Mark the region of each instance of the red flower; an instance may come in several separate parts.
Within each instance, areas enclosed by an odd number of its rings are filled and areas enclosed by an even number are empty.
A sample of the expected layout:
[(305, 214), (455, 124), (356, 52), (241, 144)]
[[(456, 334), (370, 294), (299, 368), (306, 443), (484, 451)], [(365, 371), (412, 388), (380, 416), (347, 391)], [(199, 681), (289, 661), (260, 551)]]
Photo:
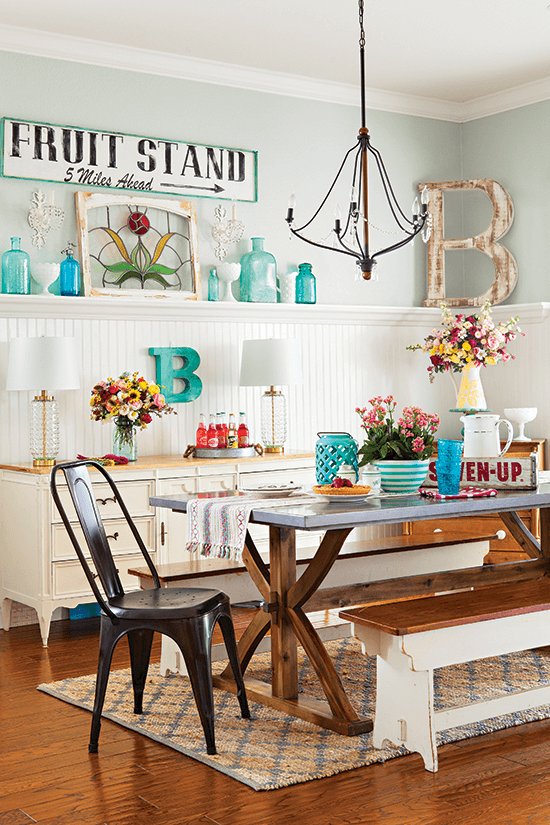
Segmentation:
[(152, 419), (152, 418), (148, 413), (144, 413), (141, 417), (142, 423), (143, 421), (146, 425), (147, 424), (151, 423)]

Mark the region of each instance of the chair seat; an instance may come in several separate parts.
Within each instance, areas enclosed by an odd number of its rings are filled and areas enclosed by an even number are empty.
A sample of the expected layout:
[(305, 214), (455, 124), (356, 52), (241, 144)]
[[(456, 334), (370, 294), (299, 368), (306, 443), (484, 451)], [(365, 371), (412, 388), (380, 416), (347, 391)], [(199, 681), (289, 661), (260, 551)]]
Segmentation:
[(229, 602), (228, 596), (220, 591), (213, 589), (188, 587), (190, 588), (162, 588), (133, 591), (108, 599), (108, 605), (116, 616), (120, 619), (143, 620), (149, 619), (176, 620), (197, 617), (209, 612), (219, 606), (221, 600)]

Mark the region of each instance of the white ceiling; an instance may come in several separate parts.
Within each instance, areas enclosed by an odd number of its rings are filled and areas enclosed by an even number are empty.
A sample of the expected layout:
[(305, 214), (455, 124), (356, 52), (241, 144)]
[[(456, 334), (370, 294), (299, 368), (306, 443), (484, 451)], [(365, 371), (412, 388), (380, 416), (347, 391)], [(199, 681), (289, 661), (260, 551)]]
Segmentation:
[[(9, 37), (12, 26), (48, 33), (89, 40), (185, 58), (199, 58), (251, 68), (343, 84), (358, 84), (358, 16), (356, 0), (201, 0), (162, 0), (158, 6), (148, 0), (26, 0), (0, 0), (0, 48), (27, 51), (20, 46), (22, 32), (11, 30), (13, 47)], [(550, 13), (546, 0), (365, 0), (365, 17), (368, 88), (458, 103), (550, 78)], [(89, 55), (84, 62), (95, 62)]]

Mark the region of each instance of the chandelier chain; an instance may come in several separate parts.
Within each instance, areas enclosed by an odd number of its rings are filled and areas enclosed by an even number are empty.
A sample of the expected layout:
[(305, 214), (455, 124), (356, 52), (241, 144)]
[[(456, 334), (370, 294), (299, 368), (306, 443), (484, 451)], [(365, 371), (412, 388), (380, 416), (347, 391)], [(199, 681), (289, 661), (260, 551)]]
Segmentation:
[(359, 0), (359, 15), (360, 35), (359, 44), (361, 48), (365, 48), (365, 36), (363, 19), (364, 13), (364, 0)]

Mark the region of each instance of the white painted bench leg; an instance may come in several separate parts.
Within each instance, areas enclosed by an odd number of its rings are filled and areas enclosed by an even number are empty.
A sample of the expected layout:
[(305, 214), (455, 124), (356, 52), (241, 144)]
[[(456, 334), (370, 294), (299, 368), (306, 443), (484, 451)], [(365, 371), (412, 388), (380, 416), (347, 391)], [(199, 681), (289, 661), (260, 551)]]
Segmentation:
[(11, 613), (12, 599), (4, 598), (2, 602), (2, 622), (4, 631), (9, 631), (11, 624)]
[(413, 672), (411, 658), (403, 652), (401, 637), (386, 637), (387, 647), (383, 656), (377, 655), (377, 681), (375, 722), (373, 732), (373, 747), (382, 748), (386, 739), (396, 745), (404, 745), (408, 750), (420, 753), (428, 771), (436, 772), (438, 768), (436, 737), (433, 716), (433, 670)]

